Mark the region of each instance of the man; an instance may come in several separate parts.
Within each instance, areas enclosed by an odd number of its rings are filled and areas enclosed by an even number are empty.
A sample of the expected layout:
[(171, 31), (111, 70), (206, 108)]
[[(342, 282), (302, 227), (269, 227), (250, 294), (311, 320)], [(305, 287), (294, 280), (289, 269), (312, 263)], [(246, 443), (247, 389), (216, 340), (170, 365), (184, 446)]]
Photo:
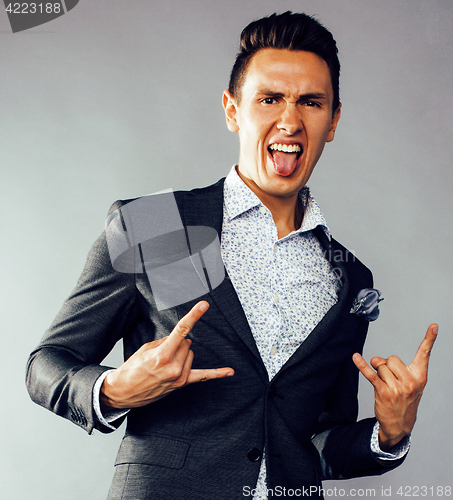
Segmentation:
[[(338, 88), (339, 66), (335, 41), (327, 30), (307, 15), (287, 13), (253, 22), (243, 31), (240, 49), (223, 102), (228, 128), (240, 136), (240, 160), (225, 180), (207, 188), (173, 194), (189, 244), (191, 227), (214, 228), (220, 237), (220, 253), (228, 276), (202, 297), (162, 308), (152, 285), (152, 255), (133, 253), (133, 272), (121, 272), (114, 258), (117, 238), (124, 236), (126, 212), (137, 200), (114, 204), (106, 233), (94, 245), (79, 283), (28, 362), (27, 383), (32, 399), (90, 432), (95, 428), (109, 433), (127, 416), (127, 431), (116, 460), (116, 470), (109, 499), (230, 499), (251, 496), (257, 499), (309, 491), (312, 498), (322, 498), (321, 480), (379, 474), (398, 466), (406, 456), (420, 398), (426, 383), (429, 354), (437, 333), (437, 325), (431, 325), (410, 367), (396, 357), (371, 359), (373, 369), (360, 357), (368, 326), (364, 307), (373, 292), (371, 272), (333, 238), (306, 184), (327, 142), (333, 141), (341, 110)], [(375, 386), (375, 417), (357, 422), (358, 369)], [(114, 370), (99, 365), (116, 342), (123, 338), (126, 363)], [(150, 225), (157, 214), (146, 213)]]

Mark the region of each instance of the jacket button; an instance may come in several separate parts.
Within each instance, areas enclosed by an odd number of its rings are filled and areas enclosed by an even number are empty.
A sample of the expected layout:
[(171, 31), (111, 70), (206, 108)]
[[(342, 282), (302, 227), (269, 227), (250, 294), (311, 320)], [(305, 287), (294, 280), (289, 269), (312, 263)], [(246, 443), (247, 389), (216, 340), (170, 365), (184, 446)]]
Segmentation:
[(274, 385), (272, 385), (268, 390), (268, 396), (270, 399), (274, 399), (276, 397), (283, 399), (285, 397), (278, 393)]
[(252, 448), (252, 449), (248, 451), (247, 456), (250, 461), (255, 462), (259, 461), (261, 458), (261, 451), (256, 448)]

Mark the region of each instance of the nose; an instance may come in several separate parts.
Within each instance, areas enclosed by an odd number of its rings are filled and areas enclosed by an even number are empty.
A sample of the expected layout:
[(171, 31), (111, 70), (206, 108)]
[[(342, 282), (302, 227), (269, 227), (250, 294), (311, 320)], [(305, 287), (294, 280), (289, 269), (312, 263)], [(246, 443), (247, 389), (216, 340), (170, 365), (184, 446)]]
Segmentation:
[(301, 117), (298, 108), (297, 103), (286, 103), (279, 120), (277, 127), (280, 130), (286, 131), (288, 135), (295, 135), (303, 129), (303, 125)]

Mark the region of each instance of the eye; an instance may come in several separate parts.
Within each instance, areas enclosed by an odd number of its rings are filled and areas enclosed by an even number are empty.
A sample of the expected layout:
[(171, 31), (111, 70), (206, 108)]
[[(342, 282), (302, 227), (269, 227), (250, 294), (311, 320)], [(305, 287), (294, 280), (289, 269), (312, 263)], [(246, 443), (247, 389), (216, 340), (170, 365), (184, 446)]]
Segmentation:
[(277, 103), (277, 99), (273, 97), (268, 97), (261, 100), (261, 102), (262, 104), (269, 105)]
[(303, 105), (310, 107), (319, 107), (321, 106), (320, 103), (317, 102), (312, 100), (308, 100), (308, 101), (303, 102)]

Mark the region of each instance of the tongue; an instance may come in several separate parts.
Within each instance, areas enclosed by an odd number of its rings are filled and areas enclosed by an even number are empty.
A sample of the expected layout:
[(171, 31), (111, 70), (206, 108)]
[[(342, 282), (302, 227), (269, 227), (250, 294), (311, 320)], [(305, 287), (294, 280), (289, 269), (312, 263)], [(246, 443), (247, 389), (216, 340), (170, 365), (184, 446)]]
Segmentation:
[(278, 151), (274, 151), (272, 156), (273, 160), (273, 166), (274, 170), (278, 175), (287, 176), (291, 175), (294, 171), (296, 167), (297, 161), (297, 153), (286, 153)]

